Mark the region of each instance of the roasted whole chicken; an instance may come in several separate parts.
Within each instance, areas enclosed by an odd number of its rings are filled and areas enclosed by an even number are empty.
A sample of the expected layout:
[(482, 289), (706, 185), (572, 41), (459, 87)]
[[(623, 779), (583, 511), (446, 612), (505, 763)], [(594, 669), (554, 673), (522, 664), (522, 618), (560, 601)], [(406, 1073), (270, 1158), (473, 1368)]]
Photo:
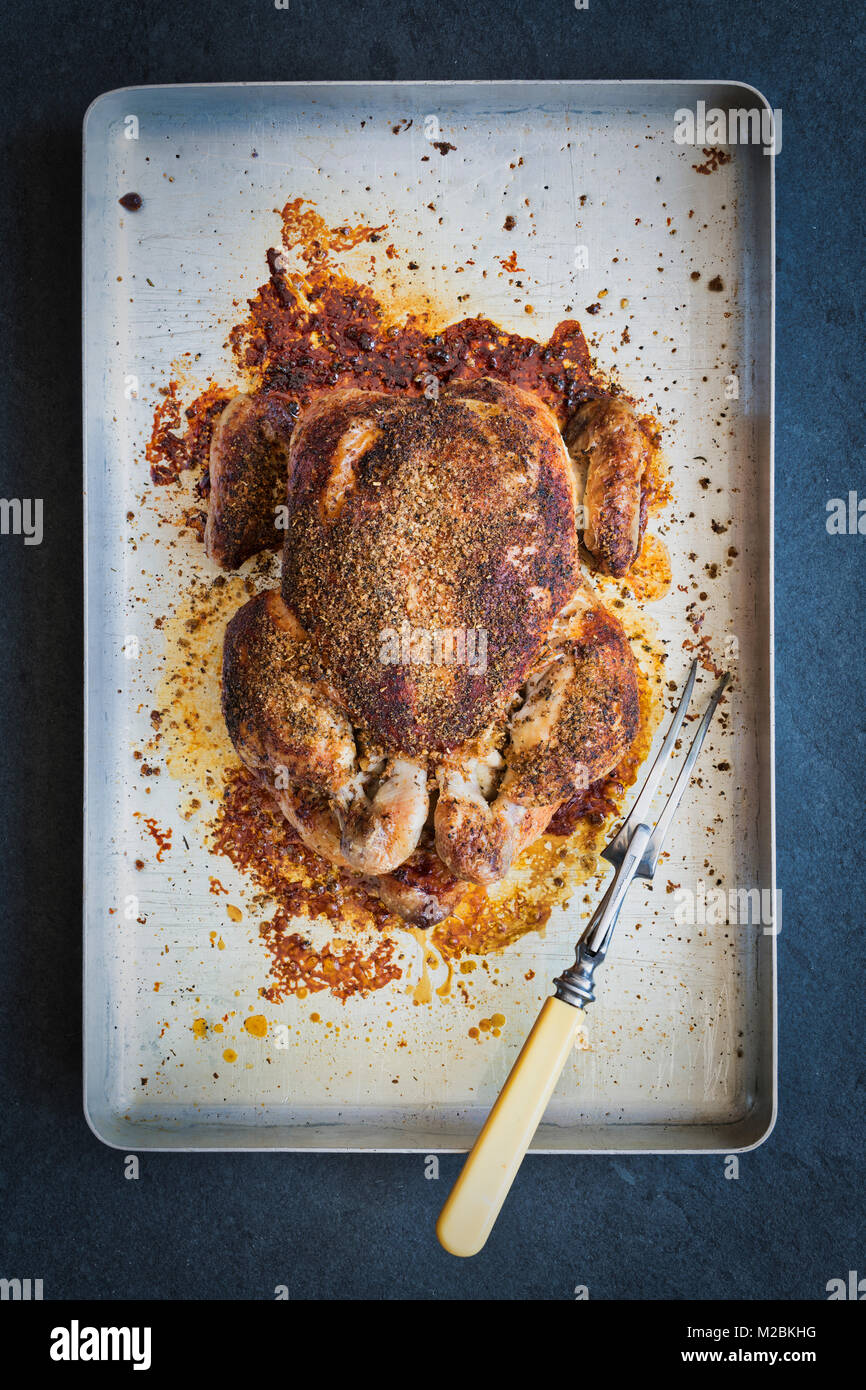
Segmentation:
[(496, 883), (566, 801), (616, 767), (636, 736), (639, 714), (636, 664), (624, 631), (581, 574), (579, 530), (602, 570), (625, 574), (640, 548), (645, 444), (636, 417), (623, 401), (608, 397), (582, 405), (563, 435), (548, 408), (535, 395), (489, 378), (446, 385), (433, 398), (351, 389), (322, 392), (301, 414), (288, 398), (237, 396), (228, 404), (212, 438), (206, 548), (213, 561), (228, 569), (283, 535), (282, 587), (257, 594), (227, 625), (223, 662), (223, 709), (232, 744), (308, 847), (372, 884), (388, 907), (410, 922), (429, 925), (450, 914), (468, 884)]

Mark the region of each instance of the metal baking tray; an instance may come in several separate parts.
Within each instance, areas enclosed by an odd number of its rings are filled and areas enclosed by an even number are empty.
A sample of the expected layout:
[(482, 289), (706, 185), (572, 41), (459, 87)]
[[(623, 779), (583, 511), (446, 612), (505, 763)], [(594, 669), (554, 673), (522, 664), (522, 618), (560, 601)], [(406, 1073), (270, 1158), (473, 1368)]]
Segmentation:
[[(572, 305), (604, 368), (616, 367), (624, 388), (661, 414), (674, 486), (674, 504), (655, 524), (673, 555), (674, 588), (650, 613), (667, 645), (669, 678), (680, 683), (689, 659), (685, 606), (703, 590), (704, 631), (736, 674), (728, 733), (713, 732), (654, 889), (633, 888), (589, 1023), (591, 1050), (575, 1052), (533, 1143), (540, 1152), (731, 1151), (761, 1143), (775, 1118), (775, 930), (764, 919), (710, 927), (675, 923), (673, 885), (774, 890), (772, 601), (773, 161), (759, 145), (741, 144), (700, 172), (706, 154), (673, 138), (678, 110), (764, 108), (764, 98), (744, 84), (709, 82), (448, 83), (180, 86), (121, 89), (99, 97), (85, 117), (84, 256), (86, 599), (85, 1109), (96, 1135), (120, 1148), (457, 1151), (469, 1147), (589, 909), (582, 896), (475, 973), (474, 1015), (452, 997), (419, 1007), (402, 987), (339, 1003), (326, 994), (268, 1007), (269, 1037), (253, 1038), (238, 1025), (268, 975), (249, 884), (223, 859), (215, 861), (179, 815), (185, 789), (168, 775), (142, 778), (131, 749), (145, 744), (163, 650), (155, 619), (182, 598), (183, 579), (166, 562), (143, 451), (158, 394), (182, 356), (194, 384), (234, 379), (225, 333), (265, 275), (264, 252), (279, 236), (274, 210), (291, 197), (311, 198), (330, 224), (361, 216), (422, 253), (423, 281), (447, 322), (474, 312), (542, 339)], [(220, 1043), (238, 1051), (233, 1067), (193, 1033), (194, 1015), (228, 1018)], [(469, 1039), (468, 1024), (495, 1009), (507, 1018), (499, 1038)], [(143, 815), (173, 829), (173, 844), (156, 863)], [(207, 888), (216, 873), (244, 914), (234, 925)], [(207, 573), (201, 549), (190, 539), (183, 573)], [(524, 283), (494, 273), (516, 247)], [(127, 215), (117, 200), (134, 189), (145, 203)], [(278, 1025), (290, 1025), (291, 1047), (275, 1047)], [(735, 375), (739, 398), (724, 394)]]

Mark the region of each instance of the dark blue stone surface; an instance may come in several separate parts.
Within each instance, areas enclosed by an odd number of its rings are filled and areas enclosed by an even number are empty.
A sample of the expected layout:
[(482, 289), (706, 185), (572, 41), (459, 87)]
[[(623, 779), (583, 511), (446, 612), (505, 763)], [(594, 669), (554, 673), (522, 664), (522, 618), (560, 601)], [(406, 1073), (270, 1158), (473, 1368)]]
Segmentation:
[[(0, 537), (0, 592), (3, 596), (0, 904), (3, 912), (0, 1275), (43, 1278), (46, 1297), (268, 1298), (280, 1282), (297, 1298), (569, 1299), (576, 1284), (588, 1284), (592, 1298), (823, 1298), (827, 1279), (866, 1265), (863, 1237), (863, 913), (864, 671), (862, 635), (866, 537), (827, 535), (825, 501), (866, 487), (864, 420), (862, 93), (866, 38), (861, 8), (846, 2), (593, 0), (583, 13), (568, 0), (324, 4), (301, 0), (278, 12), (270, 0), (164, 0), (121, 6), (15, 0), (4, 12), (8, 73), (0, 100), (4, 138), (0, 288), (3, 360), (2, 495), (46, 498), (46, 540), (40, 548)], [(784, 148), (778, 160), (777, 466), (776, 535), (778, 845), (785, 913), (781, 961), (781, 1111), (776, 1131), (764, 1146), (742, 1158), (739, 1181), (725, 1181), (721, 1158), (530, 1158), (485, 1253), (468, 1263), (446, 1257), (432, 1236), (434, 1217), (461, 1160), (444, 1158), (440, 1182), (425, 1181), (420, 1156), (144, 1155), (139, 1182), (124, 1181), (121, 1155), (101, 1146), (86, 1128), (80, 1104), (81, 512), (79, 189), (81, 119), (92, 97), (115, 86), (187, 81), (442, 77), (711, 78), (748, 80), (784, 111)]]

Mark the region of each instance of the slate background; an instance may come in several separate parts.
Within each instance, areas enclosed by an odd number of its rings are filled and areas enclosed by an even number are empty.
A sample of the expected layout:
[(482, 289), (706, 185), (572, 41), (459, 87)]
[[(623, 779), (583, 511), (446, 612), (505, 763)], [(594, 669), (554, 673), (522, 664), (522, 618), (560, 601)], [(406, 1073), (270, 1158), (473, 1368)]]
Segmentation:
[[(43, 1278), (46, 1298), (267, 1298), (283, 1282), (297, 1299), (569, 1299), (577, 1282), (589, 1284), (591, 1298), (824, 1298), (827, 1279), (866, 1267), (862, 1220), (864, 1059), (862, 1051), (864, 670), (861, 648), (864, 537), (829, 537), (824, 526), (826, 499), (866, 487), (863, 439), (863, 192), (860, 100), (866, 33), (858, 8), (845, 3), (592, 0), (590, 11), (576, 13), (571, 0), (320, 4), (299, 0), (277, 12), (271, 0), (166, 0), (119, 6), (17, 1), (6, 6), (0, 283), (3, 357), (0, 494), (47, 498), (45, 543), (25, 550), (17, 538), (0, 540), (2, 743), (0, 747), (0, 900), (3, 910), (0, 1184), (0, 1276)], [(448, 78), (731, 78), (754, 83), (783, 114), (784, 147), (778, 162), (777, 468), (776, 533), (778, 846), (786, 918), (781, 943), (781, 1115), (770, 1141), (742, 1159), (740, 1181), (724, 1181), (721, 1158), (529, 1158), (485, 1253), (468, 1263), (445, 1256), (432, 1237), (433, 1220), (461, 1160), (444, 1158), (440, 1182), (425, 1181), (420, 1156), (144, 1155), (139, 1182), (122, 1179), (122, 1155), (101, 1146), (85, 1126), (80, 1103), (80, 875), (81, 737), (80, 128), (86, 105), (103, 90), (142, 82)], [(592, 1223), (577, 1220), (590, 1193)]]

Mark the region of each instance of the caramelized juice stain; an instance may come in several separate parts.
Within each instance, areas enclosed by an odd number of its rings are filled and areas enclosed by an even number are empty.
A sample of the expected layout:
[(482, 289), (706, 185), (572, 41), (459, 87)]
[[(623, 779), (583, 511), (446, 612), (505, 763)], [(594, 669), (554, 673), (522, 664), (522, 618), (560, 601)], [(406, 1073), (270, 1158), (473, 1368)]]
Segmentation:
[(598, 573), (593, 576), (604, 600), (610, 605), (612, 595), (642, 603), (656, 602), (666, 597), (672, 587), (672, 571), (669, 551), (664, 541), (653, 533), (646, 533), (643, 537), (639, 554), (626, 576), (619, 579)]
[[(268, 796), (240, 764), (226, 734), (219, 702), (223, 632), (230, 617), (254, 593), (275, 583), (275, 561), (268, 555), (244, 575), (195, 581), (173, 615), (164, 620), (165, 669), (157, 691), (154, 740), (170, 772), (192, 795), (184, 814), (205, 813), (210, 850), (229, 859), (255, 888), (251, 906), (269, 915), (258, 928), (272, 966), (261, 996), (273, 1002), (326, 990), (342, 999), (384, 988), (410, 971), (407, 936), (414, 936), (422, 952), (420, 977), (407, 988), (417, 1004), (432, 1002), (431, 962), (444, 963), (448, 976), (434, 993), (447, 998), (456, 961), (503, 949), (530, 931), (543, 931), (551, 913), (596, 872), (599, 852), (649, 747), (662, 712), (662, 655), (644, 614), (621, 596), (647, 600), (665, 591), (665, 549), (654, 537), (645, 537), (643, 556), (612, 606), (624, 624), (639, 663), (641, 721), (638, 737), (623, 765), (558, 811), (548, 834), (522, 854), (505, 881), (488, 889), (472, 887), (451, 917), (426, 934), (393, 916), (360, 879), (321, 860), (303, 845)], [(418, 294), (418, 308), (398, 322), (372, 291), (333, 265), (335, 254), (361, 255), (386, 229), (362, 224), (329, 228), (310, 203), (291, 199), (282, 210), (283, 250), (268, 252), (270, 278), (248, 303), (248, 314), (229, 334), (239, 374), (254, 390), (287, 392), (303, 404), (317, 391), (343, 385), (419, 394), (433, 378), (440, 383), (489, 375), (537, 393), (562, 425), (581, 401), (607, 392), (577, 321), (563, 320), (545, 345), (502, 329), (486, 318), (469, 318), (436, 330), (430, 301)], [(184, 410), (174, 380), (157, 410), (147, 454), (154, 483), (177, 483), (185, 472), (194, 480), (194, 501), (184, 517), (201, 540), (209, 487), (207, 460), (213, 424), (237, 388), (212, 385)], [(657, 421), (647, 415), (640, 420), (648, 445), (645, 505), (653, 512), (670, 498)], [(306, 922), (350, 928), (350, 937), (313, 946)]]
[(252, 579), (220, 576), (213, 582), (192, 581), (189, 593), (161, 624), (165, 643), (163, 674), (155, 694), (155, 708), (158, 715), (158, 739), (169, 775), (216, 802), (221, 793), (224, 768), (240, 765), (226, 730), (221, 708), (220, 681), (224, 632), (228, 621), (257, 589)]

